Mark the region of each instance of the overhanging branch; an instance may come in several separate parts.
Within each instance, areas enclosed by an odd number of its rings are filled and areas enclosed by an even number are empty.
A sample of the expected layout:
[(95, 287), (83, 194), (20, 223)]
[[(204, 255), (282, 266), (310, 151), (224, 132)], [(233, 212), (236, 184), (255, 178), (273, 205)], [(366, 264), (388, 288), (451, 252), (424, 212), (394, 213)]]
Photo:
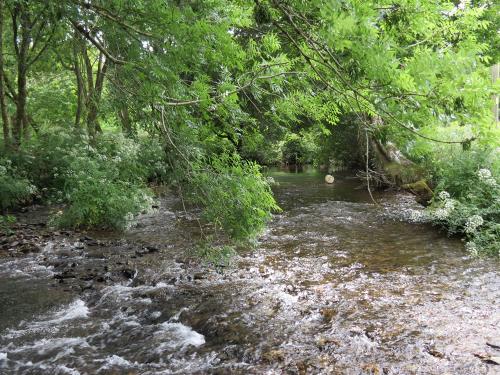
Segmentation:
[(115, 64), (122, 65), (126, 63), (126, 61), (117, 58), (112, 55), (97, 39), (92, 36), (88, 30), (86, 30), (84, 26), (71, 19), (70, 18), (70, 22), (76, 31), (77, 31), (82, 35), (102, 53), (109, 60)]

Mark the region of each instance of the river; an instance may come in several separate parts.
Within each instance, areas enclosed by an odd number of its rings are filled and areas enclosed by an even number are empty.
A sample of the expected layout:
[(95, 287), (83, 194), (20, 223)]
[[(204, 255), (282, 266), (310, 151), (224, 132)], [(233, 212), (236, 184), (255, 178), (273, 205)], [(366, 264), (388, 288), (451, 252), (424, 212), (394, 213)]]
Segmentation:
[[(469, 258), (460, 239), (451, 239), (428, 225), (410, 223), (400, 220), (408, 209), (418, 209), (408, 196), (382, 192), (375, 194), (376, 206), (356, 179), (340, 174), (333, 185), (324, 184), (322, 176), (313, 172), (297, 173), (272, 172), (271, 176), (280, 184), (273, 188), (283, 212), (276, 215), (254, 249), (242, 249), (228, 268), (214, 269), (190, 256), (197, 228), (192, 213), (184, 213), (173, 196), (162, 197), (158, 211), (141, 217), (137, 226), (123, 234), (93, 233), (84, 235), (70, 232), (46, 243), (40, 252), (26, 256), (0, 258), (0, 374), (465, 374), (498, 374), (500, 367), (477, 358), (474, 354), (487, 353), (498, 356), (498, 351), (485, 343), (498, 342), (500, 337), (500, 277), (498, 260)], [(33, 221), (39, 214), (35, 211), (20, 217), (21, 221)]]

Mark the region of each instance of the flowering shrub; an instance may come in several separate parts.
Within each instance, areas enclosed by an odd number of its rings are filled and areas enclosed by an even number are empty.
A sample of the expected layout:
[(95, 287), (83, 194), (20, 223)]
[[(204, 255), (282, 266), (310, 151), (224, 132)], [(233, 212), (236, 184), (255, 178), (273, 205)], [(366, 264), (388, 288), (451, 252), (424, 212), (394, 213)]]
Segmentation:
[(113, 181), (101, 177), (98, 171), (95, 176), (91, 174), (86, 178), (78, 181), (78, 187), (74, 188), (67, 193), (67, 200), (69, 203), (64, 211), (61, 212), (53, 218), (53, 223), (62, 227), (95, 227), (117, 229), (125, 229), (131, 225), (136, 214), (151, 207), (152, 199), (148, 191), (144, 188), (140, 186), (117, 180)]
[[(92, 143), (85, 134), (75, 134), (59, 128), (50, 128), (34, 139), (12, 158), (12, 162), (38, 186), (42, 198), (49, 203), (64, 204), (64, 209), (51, 220), (56, 225), (64, 227), (101, 227), (122, 229), (130, 225), (135, 215), (151, 207), (151, 192), (146, 186), (147, 181), (166, 179), (165, 155), (160, 143), (153, 140), (129, 139), (120, 134), (102, 134)], [(4, 193), (1, 197), (18, 204), (26, 191), (20, 186), (11, 184), (19, 196), (12, 198)], [(29, 194), (33, 193), (34, 187), (30, 185)]]
[[(500, 186), (498, 173), (489, 168), (494, 168), (494, 163), (489, 163), (491, 167), (487, 168), (478, 163), (487, 164), (488, 159), (481, 154), (466, 155), (472, 159), (465, 163), (459, 158), (447, 165), (446, 174), (441, 180), (438, 189), (443, 189), (435, 198), (427, 211), (428, 219), (435, 224), (445, 227), (450, 234), (463, 234), (467, 242), (465, 247), (472, 255), (484, 254), (499, 255), (500, 249)], [(447, 188), (451, 188), (454, 193), (450, 193)], [(496, 157), (493, 151), (491, 158)]]
[(118, 174), (119, 180), (134, 181), (165, 181), (167, 173), (165, 159), (165, 154), (160, 143), (153, 139), (134, 139), (128, 138), (120, 134), (104, 134), (98, 138), (94, 149), (92, 149), (94, 156), (107, 163), (113, 164)]

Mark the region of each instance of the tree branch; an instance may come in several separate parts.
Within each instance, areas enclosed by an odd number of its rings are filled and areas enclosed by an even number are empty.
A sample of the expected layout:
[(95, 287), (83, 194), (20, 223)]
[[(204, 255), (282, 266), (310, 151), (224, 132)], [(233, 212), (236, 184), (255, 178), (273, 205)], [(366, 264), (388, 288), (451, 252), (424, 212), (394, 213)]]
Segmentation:
[[(55, 30), (56, 26), (54, 25), (50, 34), (44, 45), (39, 51), (27, 64), (29, 66), (33, 65), (41, 56), (47, 49), (49, 46), (55, 33)], [(35, 48), (35, 44), (32, 49), (33, 51)]]
[(72, 1), (77, 5), (89, 10), (91, 10), (100, 15), (114, 22), (122, 27), (122, 28), (127, 29), (137, 34), (151, 38), (159, 38), (153, 34), (140, 30), (133, 26), (127, 23), (121, 19), (116, 15), (112, 14), (108, 9), (104, 8), (90, 2), (83, 3), (78, 1)]
[[(338, 69), (342, 69), (341, 65), (325, 45), (321, 48), (321, 44), (305, 34), (295, 23), (291, 14), (279, 3), (275, 1), (274, 3), (284, 15), (295, 31), (305, 39), (308, 46), (314, 50), (325, 62), (325, 66), (330, 68), (334, 74), (349, 90), (340, 93), (343, 95), (348, 96), (355, 101), (361, 111), (363, 107), (366, 110), (375, 112), (380, 117), (385, 117), (390, 119), (399, 126), (421, 138), (438, 143), (453, 144), (463, 144), (474, 140), (476, 138), (472, 138), (460, 141), (446, 141), (437, 139), (423, 135), (405, 124), (398, 118), (388, 111), (382, 108), (378, 108), (369, 97), (362, 93), (352, 85), (343, 76)], [(307, 63), (327, 86), (337, 92), (340, 91), (333, 87), (319, 72), (312, 62), (313, 59), (302, 50), (298, 43), (285, 29), (275, 22), (275, 24), (287, 37), (297, 49)], [(325, 56), (319, 51), (319, 47), (327, 53), (337, 67), (335, 67), (325, 61)], [(372, 105), (370, 107), (366, 104), (360, 101), (359, 98)]]
[(119, 65), (122, 65), (126, 63), (126, 61), (119, 59), (115, 57), (98, 41), (92, 36), (88, 30), (86, 30), (84, 26), (71, 19), (70, 18), (69, 22), (73, 25), (74, 29), (82, 35), (91, 43), (101, 52), (112, 62)]

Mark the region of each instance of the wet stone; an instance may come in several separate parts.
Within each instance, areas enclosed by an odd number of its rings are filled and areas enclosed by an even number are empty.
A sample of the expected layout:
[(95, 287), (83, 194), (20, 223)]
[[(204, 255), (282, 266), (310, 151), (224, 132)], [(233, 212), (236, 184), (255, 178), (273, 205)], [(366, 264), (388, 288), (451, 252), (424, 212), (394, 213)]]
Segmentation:
[(263, 360), (269, 363), (277, 362), (281, 362), (285, 359), (285, 355), (283, 351), (278, 349), (274, 349), (264, 353), (262, 356)]
[(133, 278), (135, 274), (135, 270), (131, 269), (123, 269), (122, 268), (121, 273), (124, 277), (128, 279), (132, 279)]
[(329, 322), (336, 316), (337, 312), (335, 309), (331, 308), (322, 308), (320, 311), (320, 313), (323, 318), (326, 322)]

